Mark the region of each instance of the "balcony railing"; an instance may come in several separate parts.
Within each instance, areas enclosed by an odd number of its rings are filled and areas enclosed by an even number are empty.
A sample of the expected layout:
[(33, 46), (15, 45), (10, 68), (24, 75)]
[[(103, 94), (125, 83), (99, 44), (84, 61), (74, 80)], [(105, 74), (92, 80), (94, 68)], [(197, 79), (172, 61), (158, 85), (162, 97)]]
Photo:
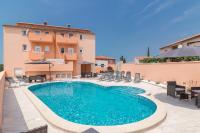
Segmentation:
[(71, 38), (64, 36), (60, 35), (56, 35), (56, 42), (62, 44), (74, 44), (74, 45), (78, 44), (78, 40), (77, 37), (69, 37)]
[(45, 59), (45, 55), (44, 52), (40, 52), (30, 51), (29, 54), (29, 59), (33, 61), (45, 60), (43, 59)]
[(67, 53), (65, 57), (67, 61), (68, 60), (69, 60), (73, 61), (78, 59), (78, 57), (76, 53), (71, 54)]
[[(31, 71), (32, 72), (49, 72), (49, 64), (26, 64), (25, 67), (25, 71), (27, 72)], [(61, 64), (53, 63), (53, 65), (51, 65), (51, 71), (56, 72), (71, 71), (69, 72), (73, 71), (73, 62), (71, 62), (73, 61), (69, 62), (66, 64)]]
[(43, 33), (37, 34), (33, 32), (30, 32), (28, 36), (29, 40), (33, 42), (39, 42), (52, 43), (53, 41), (53, 36), (50, 34), (45, 34)]

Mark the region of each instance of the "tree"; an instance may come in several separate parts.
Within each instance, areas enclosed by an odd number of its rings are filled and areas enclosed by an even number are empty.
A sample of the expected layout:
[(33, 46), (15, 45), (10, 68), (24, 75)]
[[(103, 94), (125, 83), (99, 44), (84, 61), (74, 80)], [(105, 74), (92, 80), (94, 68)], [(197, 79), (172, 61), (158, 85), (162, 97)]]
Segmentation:
[(120, 61), (122, 61), (124, 63), (126, 63), (126, 59), (122, 56), (120, 57)]
[(150, 57), (150, 48), (148, 46), (147, 51), (147, 57)]

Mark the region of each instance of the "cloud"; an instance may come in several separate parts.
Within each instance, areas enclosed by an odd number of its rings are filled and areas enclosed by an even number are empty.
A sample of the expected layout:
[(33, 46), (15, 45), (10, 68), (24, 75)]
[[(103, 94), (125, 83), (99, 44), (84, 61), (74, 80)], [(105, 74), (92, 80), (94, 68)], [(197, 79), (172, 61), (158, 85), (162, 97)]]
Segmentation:
[(159, 0), (155, 0), (151, 2), (144, 7), (143, 10), (138, 13), (138, 15), (140, 15), (144, 13), (150, 9), (152, 7), (159, 3)]
[(187, 19), (195, 14), (199, 14), (198, 13), (200, 9), (200, 4), (196, 4), (198, 5), (195, 5), (191, 7), (190, 8), (185, 10), (181, 15), (176, 17), (177, 18), (172, 19), (171, 23), (177, 23)]

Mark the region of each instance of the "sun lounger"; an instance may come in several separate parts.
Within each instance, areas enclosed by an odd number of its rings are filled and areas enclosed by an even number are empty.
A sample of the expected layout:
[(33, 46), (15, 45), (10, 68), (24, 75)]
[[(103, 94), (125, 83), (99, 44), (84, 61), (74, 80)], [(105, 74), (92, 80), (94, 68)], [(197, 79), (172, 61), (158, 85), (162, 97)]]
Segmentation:
[(114, 79), (114, 73), (112, 72), (111, 71), (108, 75), (108, 81), (113, 81)]
[(126, 82), (131, 82), (132, 80), (131, 76), (131, 72), (129, 70), (126, 74), (125, 79), (124, 77), (125, 81)]
[(9, 87), (12, 87), (10, 88), (14, 87), (18, 87), (19, 86), (19, 82), (17, 82), (12, 78), (14, 77), (5, 77), (6, 81), (9, 83)]
[(141, 81), (140, 74), (141, 73), (135, 73), (134, 81), (135, 83), (139, 83)]
[(117, 71), (116, 70), (115, 81), (119, 82), (123, 79), (122, 78), (121, 72)]

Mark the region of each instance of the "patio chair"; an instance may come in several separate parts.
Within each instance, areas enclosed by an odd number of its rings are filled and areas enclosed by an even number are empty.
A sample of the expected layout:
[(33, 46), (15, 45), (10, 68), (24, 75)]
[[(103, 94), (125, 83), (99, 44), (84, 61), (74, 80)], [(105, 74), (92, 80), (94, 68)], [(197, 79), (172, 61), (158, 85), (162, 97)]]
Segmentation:
[(131, 82), (132, 80), (131, 76), (131, 72), (129, 70), (127, 73), (126, 71), (125, 82)]
[(140, 74), (141, 73), (135, 73), (134, 81), (135, 83), (139, 83), (141, 81)]
[(14, 77), (5, 77), (6, 81), (10, 84), (9, 85), (10, 88), (14, 87), (18, 87), (19, 86), (19, 82), (17, 82), (12, 78)]
[(42, 126), (41, 126), (37, 128), (36, 128), (23, 132), (20, 133), (47, 133), (48, 131), (48, 126), (46, 125)]
[(190, 89), (191, 93), (191, 98), (194, 98), (197, 94), (192, 91), (195, 90), (200, 90), (200, 87), (191, 87), (191, 91)]
[(177, 86), (176, 81), (167, 81), (167, 95), (169, 95), (173, 97), (176, 97), (177, 95), (181, 95), (180, 94), (185, 92), (185, 86), (178, 85)]

